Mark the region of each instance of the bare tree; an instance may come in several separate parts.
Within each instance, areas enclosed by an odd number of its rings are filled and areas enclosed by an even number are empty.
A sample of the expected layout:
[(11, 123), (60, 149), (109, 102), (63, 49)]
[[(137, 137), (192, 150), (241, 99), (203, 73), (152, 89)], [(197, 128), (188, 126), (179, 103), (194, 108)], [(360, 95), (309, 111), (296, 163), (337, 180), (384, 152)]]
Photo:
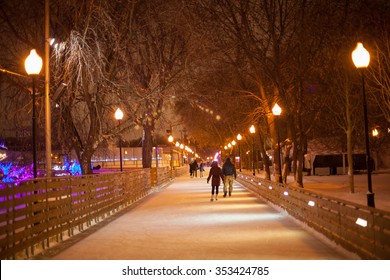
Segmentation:
[[(31, 139), (32, 89), (31, 77), (28, 77), (25, 71), (24, 62), (32, 48), (36, 49), (38, 53), (42, 55), (44, 41), (42, 36), (43, 32), (43, 14), (44, 8), (42, 0), (33, 3), (29, 1), (16, 1), (3, 0), (0, 6), (0, 104), (0, 140), (1, 142), (7, 139), (11, 149), (22, 153), (18, 158), (14, 158), (15, 163), (28, 165), (31, 161), (31, 152), (33, 149), (30, 139)], [(39, 151), (43, 148), (40, 141), (43, 137), (39, 128), (43, 127), (42, 116), (43, 104), (42, 99), (43, 85), (41, 77), (36, 77), (36, 89), (37, 129), (37, 154), (39, 159), (40, 154)]]
[[(127, 24), (131, 20), (134, 3), (130, 2), (125, 4), (108, 1), (80, 1), (76, 2), (59, 2), (53, 16), (57, 32), (62, 34), (59, 43), (53, 52), (52, 68), (53, 72), (53, 80), (55, 84), (66, 83), (66, 93), (58, 100), (59, 108), (57, 127), (59, 138), (64, 140), (63, 144), (68, 150), (74, 149), (80, 163), (83, 174), (91, 172), (91, 158), (97, 147), (105, 140), (112, 138), (121, 128), (115, 127), (114, 112), (120, 101), (123, 91), (121, 84), (121, 74), (124, 55), (121, 44), (131, 30)], [(118, 14), (119, 9), (122, 13)]]
[(369, 76), (370, 81), (369, 86), (369, 90), (372, 94), (371, 95), (376, 101), (376, 102), (387, 121), (390, 122), (390, 34), (388, 30), (383, 32), (383, 34), (380, 38), (379, 42), (375, 44), (373, 59), (369, 68)]
[[(333, 133), (329, 134), (330, 136), (334, 136), (336, 132), (340, 129), (345, 133), (346, 137), (347, 154), (348, 164), (348, 172), (350, 192), (354, 194), (354, 178), (353, 157), (354, 147), (356, 143), (354, 135), (358, 129), (358, 124), (361, 123), (362, 116), (361, 115), (361, 103), (359, 98), (356, 98), (359, 96), (357, 89), (353, 85), (350, 77), (346, 74), (349, 72), (344, 70), (339, 67), (340, 71), (334, 71), (338, 73), (333, 79), (333, 87), (331, 87), (333, 94), (331, 99), (326, 102), (326, 106), (327, 110), (332, 117), (333, 123), (335, 125), (327, 125), (333, 128)], [(336, 125), (339, 127), (332, 127)], [(345, 142), (343, 138), (341, 141)], [(343, 151), (339, 152), (343, 154)]]
[(179, 1), (157, 1), (138, 2), (135, 8), (134, 17), (131, 23), (133, 30), (132, 34), (126, 44), (126, 79), (132, 94), (125, 101), (128, 109), (131, 114), (135, 116), (134, 122), (143, 128), (142, 147), (143, 168), (151, 167), (153, 138), (157, 120), (159, 120), (164, 113), (164, 106), (175, 94), (183, 94), (175, 92), (175, 86), (182, 77), (182, 73), (185, 63), (185, 56), (187, 45), (183, 27), (180, 23), (182, 16), (181, 12), (184, 8)]

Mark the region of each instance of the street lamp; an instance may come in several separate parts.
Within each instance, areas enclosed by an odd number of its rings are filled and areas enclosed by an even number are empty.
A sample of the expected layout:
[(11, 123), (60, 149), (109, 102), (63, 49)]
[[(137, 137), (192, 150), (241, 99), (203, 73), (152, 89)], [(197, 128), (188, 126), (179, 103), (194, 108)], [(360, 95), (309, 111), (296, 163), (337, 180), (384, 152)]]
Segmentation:
[(184, 145), (182, 144), (180, 144), (180, 148), (182, 151), (182, 164), (184, 167), (185, 162), (184, 155)]
[(252, 164), (253, 176), (255, 176), (255, 161), (254, 144), (254, 134), (256, 131), (254, 125), (252, 125), (249, 130), (252, 135)]
[[(280, 136), (279, 129), (279, 124), (275, 123), (275, 124), (277, 127), (277, 134), (278, 148), (279, 172), (279, 180), (278, 178), (279, 183), (282, 183), (282, 176), (281, 165), (282, 161), (281, 160), (280, 145), (280, 141), (279, 134)], [(275, 120), (278, 120), (278, 118), (281, 114), (282, 110), (280, 106), (276, 103), (273, 108), (272, 111), (275, 117)]]
[(174, 139), (172, 135), (171, 134), (168, 138), (168, 140), (171, 144), (170, 152), (171, 160), (170, 159), (171, 170), (173, 170), (173, 148), (172, 144)]
[[(120, 122), (123, 118), (123, 114), (124, 115), (120, 108), (118, 108), (115, 113), (115, 119), (118, 120), (119, 124), (119, 128), (120, 126)], [(119, 136), (119, 146), (120, 150), (119, 148), (120, 158), (120, 169), (121, 173), (123, 171), (122, 164), (122, 143), (120, 135)]]
[(32, 128), (33, 156), (33, 174), (34, 178), (37, 178), (37, 169), (36, 146), (36, 115), (35, 92), (35, 78), (40, 72), (42, 68), (43, 62), (41, 57), (37, 54), (35, 49), (30, 50), (30, 55), (26, 58), (25, 63), (25, 69), (28, 75), (32, 77)]
[[(177, 154), (178, 160), (178, 165), (179, 167), (182, 166), (180, 162), (180, 156), (179, 152), (177, 152), (178, 156)], [(177, 141), (176, 140), (175, 147), (178, 149), (176, 150), (180, 149), (180, 143)]]
[(364, 112), (365, 135), (366, 149), (366, 158), (367, 174), (368, 184), (367, 201), (367, 205), (371, 207), (375, 207), (374, 193), (372, 191), (371, 168), (371, 163), (369, 141), (368, 116), (367, 111), (367, 106), (365, 88), (364, 73), (364, 69), (367, 68), (370, 62), (370, 55), (368, 51), (364, 48), (362, 43), (358, 42), (356, 47), (352, 54), (352, 59), (354, 64), (360, 71), (362, 79), (363, 108)]
[(50, 5), (49, 0), (45, 0), (45, 54), (44, 61), (45, 83), (45, 122), (46, 124), (45, 129), (46, 157), (46, 177), (51, 177), (52, 165), (52, 160), (51, 156), (52, 152), (51, 145), (51, 121), (50, 94), (50, 46), (52, 39), (49, 34), (50, 34)]
[(232, 146), (232, 154), (234, 158), (234, 166), (235, 164), (235, 159), (236, 161), (235, 152), (235, 147), (236, 143), (235, 140), (232, 140), (231, 144)]
[(240, 142), (242, 139), (242, 137), (239, 133), (236, 138), (238, 140), (239, 156), (239, 168), (240, 172), (242, 171), (241, 168), (241, 147)]

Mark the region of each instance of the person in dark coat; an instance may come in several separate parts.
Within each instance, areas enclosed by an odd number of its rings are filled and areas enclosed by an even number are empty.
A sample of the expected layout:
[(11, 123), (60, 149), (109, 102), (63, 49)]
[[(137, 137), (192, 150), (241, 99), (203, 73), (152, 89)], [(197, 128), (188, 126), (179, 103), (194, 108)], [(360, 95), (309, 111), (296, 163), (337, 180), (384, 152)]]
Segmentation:
[(196, 160), (196, 159), (191, 163), (190, 164), (190, 176), (193, 177), (197, 177), (197, 171), (199, 168), (198, 164)]
[(204, 177), (203, 176), (203, 172), (205, 171), (204, 166), (204, 164), (202, 160), (201, 159), (199, 166), (199, 168), (200, 178)]
[(231, 161), (229, 157), (227, 158), (226, 158), (225, 162), (222, 167), (222, 173), (224, 180), (224, 196), (225, 198), (227, 194), (227, 190), (229, 190), (229, 196), (231, 196), (233, 189), (233, 184), (234, 178), (235, 180), (237, 176), (236, 171), (236, 169), (234, 165)]
[(221, 178), (223, 182), (223, 180), (222, 171), (217, 162), (215, 161), (213, 161), (211, 165), (211, 169), (210, 169), (208, 178), (207, 179), (207, 183), (209, 183), (211, 177), (211, 184), (212, 188), (211, 193), (211, 197), (210, 201), (213, 201), (214, 199), (214, 192), (215, 194), (215, 200), (218, 200), (219, 187), (221, 183)]

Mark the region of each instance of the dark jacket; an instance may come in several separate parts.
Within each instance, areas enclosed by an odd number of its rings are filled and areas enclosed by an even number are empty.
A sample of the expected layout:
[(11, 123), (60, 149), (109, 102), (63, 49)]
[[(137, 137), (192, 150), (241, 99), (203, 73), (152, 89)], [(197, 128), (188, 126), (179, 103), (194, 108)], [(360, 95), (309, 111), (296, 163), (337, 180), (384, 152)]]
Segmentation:
[(194, 171), (198, 170), (198, 166), (197, 161), (195, 161), (190, 164), (190, 169)]
[(219, 168), (217, 164), (213, 165), (212, 164), (211, 170), (210, 168), (208, 179), (207, 177), (207, 181), (208, 183), (211, 177), (212, 177), (211, 185), (214, 186), (220, 186), (221, 182), (221, 178), (223, 181), (222, 172), (222, 171), (220, 167)]
[(235, 166), (231, 163), (230, 158), (227, 158), (224, 164), (223, 163), (222, 171), (222, 175), (225, 176), (234, 176), (235, 179), (236, 177), (236, 170)]

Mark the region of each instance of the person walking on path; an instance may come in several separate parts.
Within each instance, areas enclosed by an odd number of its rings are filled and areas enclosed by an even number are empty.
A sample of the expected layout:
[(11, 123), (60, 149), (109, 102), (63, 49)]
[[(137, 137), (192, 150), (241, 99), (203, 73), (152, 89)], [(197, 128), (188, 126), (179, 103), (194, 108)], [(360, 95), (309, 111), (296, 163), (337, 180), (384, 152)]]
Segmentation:
[(190, 173), (192, 178), (195, 177), (197, 177), (198, 164), (196, 160), (196, 158), (190, 165)]
[(231, 196), (233, 189), (233, 182), (237, 175), (235, 166), (231, 162), (230, 157), (226, 158), (225, 162), (222, 167), (222, 173), (224, 180), (224, 197), (226, 197), (228, 188), (229, 186), (229, 196)]
[(213, 201), (214, 199), (214, 192), (215, 194), (215, 198), (216, 202), (218, 199), (219, 187), (221, 182), (221, 178), (223, 181), (222, 171), (217, 162), (215, 161), (213, 161), (211, 165), (211, 170), (210, 168), (209, 174), (207, 179), (207, 183), (209, 183), (211, 177), (211, 184), (212, 188), (211, 193), (211, 197), (210, 201)]
[(204, 166), (204, 164), (202, 160), (201, 159), (199, 166), (200, 178), (204, 177), (203, 176), (203, 172), (205, 171)]

